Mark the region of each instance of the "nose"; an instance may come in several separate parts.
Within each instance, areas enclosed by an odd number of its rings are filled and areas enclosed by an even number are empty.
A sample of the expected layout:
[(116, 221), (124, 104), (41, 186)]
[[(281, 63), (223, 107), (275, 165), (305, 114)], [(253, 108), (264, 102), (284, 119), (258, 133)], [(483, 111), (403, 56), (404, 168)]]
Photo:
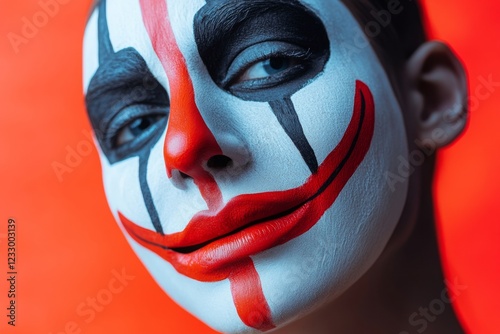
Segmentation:
[(221, 168), (229, 164), (231, 159), (223, 155), (221, 149), (214, 136), (206, 124), (201, 115), (194, 99), (194, 95), (191, 83), (189, 78), (185, 78), (184, 83), (180, 82), (181, 86), (177, 92), (172, 91), (172, 96), (168, 126), (164, 146), (164, 157), (168, 175), (171, 179), (173, 171), (178, 171), (185, 177), (199, 178), (206, 173), (205, 166)]
[(167, 174), (173, 185), (179, 188), (185, 188), (186, 180), (191, 178), (199, 186), (210, 183), (215, 188), (214, 177), (224, 179), (236, 177), (243, 172), (250, 162), (250, 152), (242, 139), (231, 131), (218, 129), (216, 138), (205, 122), (193, 98), (178, 101), (172, 93), (171, 108), (163, 149), (165, 163)]
[(171, 111), (164, 146), (164, 157), (168, 175), (171, 179), (173, 171), (178, 171), (182, 176), (186, 177), (199, 178), (207, 172), (206, 167), (213, 168), (223, 168), (227, 166), (231, 163), (231, 159), (224, 155), (214, 136), (204, 121), (193, 99), (184, 99), (176, 105), (172, 100)]
[(230, 164), (230, 159), (226, 157), (222, 158), (223, 154), (214, 136), (206, 124), (197, 107), (192, 82), (188, 72), (186, 60), (180, 50), (170, 23), (166, 1), (150, 2), (141, 1), (141, 9), (147, 31), (155, 51), (158, 56), (166, 75), (170, 89), (170, 114), (163, 148), (163, 152), (167, 175), (174, 185), (178, 187), (184, 185), (174, 180), (181, 180), (189, 177), (193, 178), (207, 204), (210, 209), (218, 207), (222, 202), (222, 194), (213, 176), (206, 170), (206, 166), (221, 166)]

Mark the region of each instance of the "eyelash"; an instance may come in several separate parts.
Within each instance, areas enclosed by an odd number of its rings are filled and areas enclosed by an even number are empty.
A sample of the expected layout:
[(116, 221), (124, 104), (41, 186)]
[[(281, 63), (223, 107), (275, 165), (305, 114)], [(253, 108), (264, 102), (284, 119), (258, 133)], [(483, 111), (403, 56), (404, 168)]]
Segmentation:
[(246, 65), (246, 69), (247, 68), (252, 65), (261, 61), (271, 58), (280, 57), (285, 58), (285, 57), (297, 59), (306, 60), (312, 56), (312, 53), (309, 48), (308, 50), (298, 51), (299, 50), (289, 51), (280, 51), (268, 53), (262, 53), (257, 59), (250, 62)]
[[(166, 120), (168, 116), (168, 112), (165, 111), (165, 107), (154, 105), (133, 105), (122, 109), (117, 117), (121, 118), (117, 120), (116, 117), (110, 121), (106, 131), (106, 140), (108, 147), (118, 152), (123, 152), (136, 151), (152, 137), (159, 129), (157, 128), (162, 120)], [(133, 138), (133, 139), (122, 144), (118, 144), (119, 137), (122, 133), (124, 131), (136, 121), (142, 119), (148, 119), (153, 120), (149, 126), (139, 135)]]
[[(239, 70), (227, 77), (220, 85), (226, 89), (230, 89), (232, 85), (237, 85), (245, 83), (248, 84), (251, 82), (256, 83), (269, 81), (272, 76), (265, 78), (263, 78), (248, 80), (238, 83), (234, 82), (245, 73), (249, 69), (254, 65), (265, 60), (272, 58), (286, 58), (303, 62), (308, 63), (306, 62), (310, 61), (313, 54), (310, 49), (301, 51), (297, 50), (269, 52), (263, 52), (256, 58), (244, 63)], [(284, 73), (290, 72), (290, 69), (284, 71)], [(297, 65), (293, 66), (297, 68)]]

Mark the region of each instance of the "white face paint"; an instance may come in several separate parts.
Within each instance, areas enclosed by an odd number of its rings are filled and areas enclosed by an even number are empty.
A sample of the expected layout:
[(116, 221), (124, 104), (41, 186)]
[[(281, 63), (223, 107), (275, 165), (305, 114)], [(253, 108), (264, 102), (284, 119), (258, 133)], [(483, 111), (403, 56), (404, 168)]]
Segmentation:
[[(106, 22), (97, 9), (88, 23), (84, 43), (84, 82), (91, 119), (100, 145), (105, 189), (110, 207), (133, 248), (161, 287), (179, 304), (213, 328), (222, 332), (245, 333), (282, 326), (339, 296), (367, 271), (384, 249), (400, 217), (406, 198), (406, 182), (392, 191), (385, 180), (386, 171), (397, 169), (398, 157), (407, 155), (406, 135), (401, 111), (386, 75), (375, 53), (369, 46), (346, 57), (345, 46), (353, 44), (352, 37), (362, 33), (357, 22), (340, 1), (305, 0), (300, 2), (308, 11), (304, 20), (318, 19), (327, 39), (324, 52), (290, 43), (268, 38), (237, 51), (237, 57), (224, 67), (216, 57), (209, 66), (202, 50), (212, 54), (216, 45), (195, 38), (195, 15), (206, 5), (204, 0), (107, 0)], [(295, 18), (281, 13), (275, 20), (269, 20), (268, 31), (252, 37), (252, 19), (245, 23), (248, 40), (277, 32), (276, 22)], [(227, 86), (212, 80), (221, 73), (239, 67)], [(282, 110), (296, 112), (298, 123), (288, 116), (278, 116)], [(262, 78), (267, 76), (279, 81), (263, 88)], [(109, 29), (110, 48), (106, 50), (104, 25)], [(253, 56), (253, 61), (238, 65), (238, 58)], [(169, 109), (165, 102), (166, 92), (170, 100), (169, 124), (165, 126)], [(374, 105), (374, 123), (370, 124), (370, 108)], [(243, 81), (244, 93), (235, 88)], [(296, 80), (302, 83), (296, 87), (288, 82)], [(264, 56), (272, 52), (272, 62)], [(256, 1), (247, 1), (247, 6), (255, 5)]]

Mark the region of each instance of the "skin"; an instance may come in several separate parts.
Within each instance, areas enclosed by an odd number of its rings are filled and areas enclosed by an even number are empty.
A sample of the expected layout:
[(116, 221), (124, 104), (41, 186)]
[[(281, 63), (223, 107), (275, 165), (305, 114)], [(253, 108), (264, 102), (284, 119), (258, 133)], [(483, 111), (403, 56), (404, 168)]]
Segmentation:
[[(398, 156), (405, 156), (416, 149), (415, 141), (429, 141), (440, 147), (452, 141), (463, 129), (465, 122), (463, 103), (467, 95), (464, 72), (453, 53), (442, 43), (429, 42), (422, 45), (400, 68), (384, 68), (397, 78), (392, 88), (376, 55), (371, 48), (336, 71), (346, 74), (346, 87), (354, 87), (355, 79), (366, 82), (375, 99), (375, 134), (360, 168), (365, 172), (354, 172), (349, 184), (339, 195), (339, 203), (333, 205), (314, 227), (283, 245), (251, 256), (277, 333), (374, 333), (374, 327), (384, 333), (416, 330), (408, 321), (409, 315), (439, 296), (444, 287), (434, 228), (431, 187), (434, 158), (430, 157), (408, 177), (395, 184), (397, 191), (389, 192), (382, 176), (386, 170), (395, 171), (398, 167)], [(224, 119), (232, 110), (212, 118), (204, 111), (212, 105), (203, 94), (208, 92), (217, 100), (217, 79), (209, 73), (216, 84), (207, 89), (203, 82), (210, 79), (197, 58), (189, 55), (195, 46), (193, 36), (182, 32), (184, 25), (173, 22), (180, 49), (187, 62), (202, 117), (222, 148), (222, 154), (231, 159), (246, 172), (236, 175), (259, 181), (259, 175), (275, 175), (275, 179), (288, 181), (264, 185), (257, 182), (227, 182), (227, 175), (223, 178), (226, 165), (218, 163), (218, 170), (209, 170), (220, 186), (225, 202), (241, 194), (295, 188), (316, 171), (313, 163), (305, 163), (293, 171), (290, 179), (274, 173), (280, 169), (265, 157), (274, 155), (263, 143), (251, 142), (249, 132), (237, 128), (242, 124), (255, 122), (249, 118), (244, 121)], [(255, 332), (235, 313), (230, 291), (235, 287), (230, 278), (204, 284), (208, 278), (172, 269), (167, 256), (160, 252), (161, 259), (136, 239), (130, 238), (130, 230), (124, 228), (132, 246), (161, 286), (179, 303), (211, 326), (221, 331), (238, 333)], [(201, 183), (206, 181), (207, 173), (176, 156), (167, 129), (151, 152), (153, 172), (148, 172), (153, 200), (160, 195), (174, 203), (169, 209), (183, 208), (187, 212), (164, 223), (165, 212), (159, 209), (160, 224), (167, 234), (183, 230), (190, 216), (207, 205), (209, 210), (218, 211), (216, 203), (196, 194), (196, 189), (189, 180)], [(105, 186), (112, 210), (122, 227), (124, 220), (117, 212), (122, 212), (142, 227), (152, 231), (143, 207), (138, 212), (130, 209), (143, 200), (140, 192), (128, 197), (117, 195), (116, 185), (126, 181), (127, 189), (139, 189), (136, 173), (128, 174), (127, 170), (133, 169), (132, 160), (118, 157), (116, 166), (101, 140)], [(323, 251), (339, 255), (325, 260), (322, 252), (314, 251), (314, 246), (326, 234), (328, 224), (338, 221), (337, 229), (364, 210), (341, 203), (368, 180), (383, 180), (372, 185), (377, 191), (378, 199), (373, 210), (378, 210), (376, 223), (366, 225), (368, 230), (361, 234), (354, 231), (335, 232), (326, 239), (336, 247), (347, 240), (349, 245)], [(309, 272), (307, 278), (298, 282), (298, 290), (305, 293), (282, 300), (282, 292), (291, 289), (275, 278), (290, 268), (304, 265), (308, 259), (317, 262), (323, 258), (325, 265)], [(169, 92), (173, 110), (176, 96), (171, 82), (173, 77), (163, 72), (151, 49), (143, 43), (149, 39), (144, 31), (141, 36), (132, 40), (160, 85)], [(324, 132), (336, 134), (331, 138), (317, 137), (305, 131), (320, 164), (340, 139), (346, 127), (326, 127)], [(449, 305), (437, 318), (427, 322), (427, 333), (460, 333), (460, 328)], [(92, 86), (91, 80), (97, 65), (93, 17), (87, 30), (85, 58), (86, 68), (85, 88)], [(348, 124), (352, 110), (352, 90), (339, 88), (339, 99), (343, 98), (344, 124)], [(328, 85), (320, 80), (333, 78), (332, 73), (326, 71), (300, 90), (309, 94)], [(308, 162), (306, 156), (292, 140), (285, 149), (291, 160)], [(355, 27), (355, 20), (340, 3), (335, 3), (335, 9), (345, 14), (345, 29)], [(335, 28), (342, 37), (342, 27), (325, 24), (330, 44), (336, 46)], [(130, 42), (111, 36), (114, 51), (130, 46)], [(265, 163), (246, 170), (247, 163), (259, 153)], [(249, 75), (260, 75), (262, 69), (252, 67), (239, 78), (247, 79)], [(304, 2), (321, 13), (323, 1)], [(206, 299), (213, 303), (214, 313), (199, 306)], [(380, 119), (397, 124), (396, 129), (388, 132)], [(332, 46), (329, 61), (343, 62)], [(245, 109), (248, 103), (231, 98), (233, 104)], [(304, 119), (304, 108), (296, 98), (297, 112)], [(170, 8), (182, 14), (186, 9), (178, 3)], [(171, 111), (169, 129), (175, 128), (175, 116)], [(375, 151), (381, 153), (383, 164), (377, 163)], [(310, 95), (316, 100), (328, 100), (326, 96)], [(122, 131), (119, 138), (126, 140), (130, 134)], [(233, 93), (236, 97), (245, 101), (251, 98)], [(219, 125), (228, 122), (233, 132)], [(187, 9), (188, 17), (192, 16), (197, 9)], [(139, 24), (136, 15), (128, 21)], [(111, 35), (117, 26), (110, 22)], [(171, 195), (162, 190), (162, 186), (171, 190)], [(187, 203), (177, 202), (183, 195)], [(213, 150), (212, 156), (221, 155), (219, 151)], [(306, 100), (304, 105), (318, 102)], [(390, 102), (381, 99), (387, 95)], [(165, 146), (162, 158), (162, 142)], [(266, 267), (270, 262), (274, 269)]]

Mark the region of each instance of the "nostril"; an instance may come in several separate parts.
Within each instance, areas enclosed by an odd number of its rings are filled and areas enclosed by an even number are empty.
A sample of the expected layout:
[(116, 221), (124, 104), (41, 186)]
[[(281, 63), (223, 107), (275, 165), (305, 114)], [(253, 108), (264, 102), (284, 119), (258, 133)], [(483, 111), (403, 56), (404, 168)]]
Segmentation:
[(232, 162), (232, 160), (228, 157), (224, 155), (215, 155), (209, 159), (206, 166), (212, 169), (221, 169), (226, 168), (231, 166)]
[(180, 172), (180, 176), (185, 179), (189, 178), (191, 177), (187, 174), (182, 172)]

